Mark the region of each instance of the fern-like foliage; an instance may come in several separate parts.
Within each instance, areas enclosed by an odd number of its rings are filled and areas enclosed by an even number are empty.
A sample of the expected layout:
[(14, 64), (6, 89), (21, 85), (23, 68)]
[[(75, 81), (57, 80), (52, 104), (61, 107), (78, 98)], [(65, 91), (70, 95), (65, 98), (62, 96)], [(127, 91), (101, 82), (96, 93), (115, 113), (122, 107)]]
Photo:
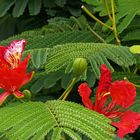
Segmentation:
[(51, 19), (48, 20), (48, 24), (43, 27), (43, 31), (46, 32), (54, 32), (52, 33), (58, 32), (71, 31), (80, 30), (85, 31), (89, 30), (87, 28), (88, 22), (85, 16), (81, 15), (80, 17), (76, 18), (73, 16), (72, 16), (69, 18), (59, 17), (55, 17)]
[(14, 36), (0, 42), (1, 45), (8, 45), (12, 40), (23, 39), (23, 38), (27, 40), (27, 49), (38, 48), (46, 48), (54, 46), (60, 44), (68, 43), (73, 42), (95, 42), (99, 40), (91, 33), (86, 31), (70, 31), (55, 33), (43, 34), (45, 33), (41, 30), (37, 30), (35, 31), (31, 31), (23, 32), (22, 34)]
[(138, 85), (140, 82), (140, 76), (137, 74), (130, 73), (132, 74), (124, 72), (114, 72), (112, 73), (113, 81), (118, 80), (124, 80), (122, 79), (126, 78), (131, 82)]
[(51, 135), (51, 140), (60, 140), (63, 132), (74, 140), (82, 140), (81, 135), (81, 134), (92, 140), (113, 140), (114, 136), (114, 129), (109, 123), (112, 121), (107, 118), (106, 117), (95, 112), (82, 107), (82, 106), (75, 103), (73, 103), (65, 101), (49, 101), (45, 103), (39, 102), (31, 102), (19, 104), (15, 104), (12, 106), (5, 107), (0, 110), (0, 130), (1, 136), (0, 134), (0, 139), (4, 139), (4, 137), (8, 138), (10, 140), (39, 140), (44, 139), (46, 138), (48, 133), (52, 132)]
[(46, 66), (46, 72), (51, 72), (56, 71), (62, 68), (66, 67), (66, 71), (69, 73), (70, 70), (74, 59), (77, 58), (81, 57), (86, 58), (89, 62), (91, 66), (94, 73), (95, 73), (96, 77), (99, 77), (100, 75), (100, 68), (101, 64), (106, 64), (112, 71), (113, 69), (108, 60), (110, 60), (121, 66), (123, 66), (127, 67), (133, 65), (135, 62), (135, 60), (132, 54), (130, 53), (128, 48), (126, 47), (121, 47), (114, 45), (109, 44), (93, 43), (68, 43), (70, 44), (58, 45), (56, 46), (51, 49), (48, 55)]
[(65, 89), (70, 81), (71, 81), (72, 77), (71, 73), (72, 71), (73, 61), (77, 58), (82, 57), (87, 59), (90, 65), (89, 66), (86, 72), (82, 75), (81, 80), (87, 81), (90, 86), (93, 86), (96, 80), (96, 78), (99, 79), (100, 75), (100, 68), (101, 64), (106, 64), (113, 72), (113, 67), (111, 66), (110, 61), (112, 61), (118, 64), (118, 65), (127, 67), (132, 65), (135, 63), (135, 59), (127, 47), (121, 47), (113, 45), (108, 44), (92, 43), (69, 43), (62, 45), (58, 45), (52, 48), (43, 48), (26, 50), (24, 54), (30, 53), (32, 57), (31, 58), (32, 65), (36, 68), (44, 68), (45, 66), (45, 70), (39, 74), (37, 74), (38, 79), (31, 87), (32, 92), (36, 93), (40, 91), (43, 87), (47, 88), (51, 87), (55, 85), (57, 81), (61, 79), (61, 86)]
[(52, 3), (47, 0), (26, 0), (22, 1), (18, 0), (1, 0), (0, 3), (0, 17), (4, 16), (11, 7), (13, 6), (12, 14), (14, 17), (18, 17), (22, 15), (24, 12), (27, 6), (30, 14), (31, 15), (37, 15), (41, 10), (41, 8), (42, 6), (47, 7), (51, 7), (51, 4), (55, 5), (54, 6), (56, 5), (62, 7), (65, 5), (66, 1), (64, 0), (56, 0), (53, 2)]
[[(14, 1), (9, 0), (5, 1), (2, 0), (1, 2), (1, 6), (0, 7), (1, 11), (3, 10), (3, 12), (1, 12), (0, 16), (1, 17), (5, 15), (10, 8), (14, 5), (13, 11), (12, 13), (14, 17), (18, 17), (23, 14), (24, 11), (28, 3), (28, 0), (22, 1), (22, 2), (18, 0), (17, 1), (13, 0)], [(33, 3), (33, 0), (31, 0), (29, 4), (29, 11), (30, 11), (32, 15), (34, 15), (40, 11), (41, 3), (41, 1), (39, 0), (39, 2), (35, 2), (35, 0)], [(33, 11), (34, 8), (36, 11)]]
[[(139, 20), (140, 16), (136, 16), (129, 26), (127, 28), (125, 32), (125, 34), (123, 34), (123, 35), (122, 39), (123, 37), (122, 41), (130, 41), (132, 42), (134, 40), (138, 40), (139, 42), (140, 38), (140, 21)], [(129, 45), (131, 45), (130, 42), (129, 43)]]

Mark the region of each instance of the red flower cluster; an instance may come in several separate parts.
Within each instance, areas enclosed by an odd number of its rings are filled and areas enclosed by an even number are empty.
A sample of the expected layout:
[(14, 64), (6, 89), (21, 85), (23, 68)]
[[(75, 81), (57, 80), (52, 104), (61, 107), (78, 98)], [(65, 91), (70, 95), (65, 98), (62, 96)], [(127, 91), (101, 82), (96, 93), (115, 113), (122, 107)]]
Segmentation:
[(22, 53), (25, 47), (26, 42), (23, 38), (23, 40), (16, 40), (10, 43), (10, 45), (5, 47), (4, 46), (0, 46), (0, 88), (4, 89), (5, 91), (1, 94), (0, 95), (0, 105), (2, 104), (7, 97), (11, 94), (13, 94), (16, 98), (20, 98), (24, 97), (24, 93), (23, 95), (19, 90), (21, 86), (22, 87), (25, 84), (31, 79), (33, 72), (26, 74), (26, 69), (28, 62), (29, 58), (30, 60), (30, 55), (26, 56), (28, 57), (23, 60), (25, 61), (21, 61)]
[(101, 114), (103, 114), (107, 117), (111, 119), (120, 118), (120, 122), (112, 122), (112, 125), (118, 128), (118, 129), (117, 133), (120, 138), (124, 137), (125, 135), (129, 133), (133, 133), (138, 127), (140, 124), (140, 114), (137, 113), (132, 111), (126, 111), (134, 102), (136, 95), (136, 91), (135, 86), (131, 83), (127, 81), (124, 80), (120, 81), (116, 81), (112, 83), (111, 72), (107, 67), (103, 64), (101, 68), (101, 75), (98, 87), (96, 92), (95, 103), (94, 105), (90, 99), (91, 91), (92, 90), (88, 87), (87, 83), (83, 83), (79, 86), (78, 91), (82, 99), (83, 104), (88, 108), (97, 112)]

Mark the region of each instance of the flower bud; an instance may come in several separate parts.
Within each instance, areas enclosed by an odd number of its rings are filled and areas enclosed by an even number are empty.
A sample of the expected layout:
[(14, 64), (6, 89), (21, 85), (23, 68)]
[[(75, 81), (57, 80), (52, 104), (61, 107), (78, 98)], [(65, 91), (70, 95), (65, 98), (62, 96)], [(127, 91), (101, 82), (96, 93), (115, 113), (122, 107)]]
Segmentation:
[(73, 68), (74, 76), (77, 77), (83, 74), (83, 73), (87, 68), (87, 60), (84, 58), (76, 58), (73, 64)]
[(24, 93), (24, 98), (29, 99), (31, 99), (31, 92), (30, 91), (26, 89), (27, 90), (22, 91), (23, 95)]
[(130, 51), (135, 54), (140, 54), (140, 45), (134, 45), (130, 47)]

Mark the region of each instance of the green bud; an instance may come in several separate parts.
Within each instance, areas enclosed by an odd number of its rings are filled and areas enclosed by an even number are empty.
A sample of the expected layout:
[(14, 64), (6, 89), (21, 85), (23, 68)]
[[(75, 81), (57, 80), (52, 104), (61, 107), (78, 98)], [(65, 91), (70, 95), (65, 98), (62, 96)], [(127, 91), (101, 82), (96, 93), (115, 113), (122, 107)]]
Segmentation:
[(24, 94), (24, 98), (29, 99), (31, 99), (31, 92), (29, 90), (25, 90), (21, 92)]
[(74, 76), (77, 77), (83, 74), (83, 73), (87, 68), (87, 60), (83, 58), (76, 58), (73, 64), (73, 68)]
[(140, 54), (140, 45), (134, 45), (130, 47), (130, 51), (135, 54), (138, 53), (136, 54)]

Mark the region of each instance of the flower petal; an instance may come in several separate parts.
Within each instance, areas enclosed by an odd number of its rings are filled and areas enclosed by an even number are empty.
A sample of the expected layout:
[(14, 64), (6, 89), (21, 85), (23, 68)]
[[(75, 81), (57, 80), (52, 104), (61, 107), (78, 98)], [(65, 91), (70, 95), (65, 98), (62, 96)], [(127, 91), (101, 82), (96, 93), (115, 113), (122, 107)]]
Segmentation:
[(0, 69), (4, 67), (7, 67), (8, 65), (4, 58), (4, 53), (6, 49), (6, 47), (2, 46), (0, 46)]
[(28, 62), (29, 58), (30, 60), (30, 55), (28, 55), (28, 57), (23, 60), (25, 61), (20, 62), (18, 66), (19, 67), (14, 68), (14, 69), (4, 68), (0, 69), (0, 75), (1, 79), (0, 82), (0, 86), (7, 91), (13, 92), (17, 90), (19, 90), (19, 87), (20, 89), (22, 85), (26, 83), (31, 79), (32, 73), (26, 74), (26, 70)]
[(0, 105), (4, 104), (3, 103), (10, 94), (9, 92), (2, 92), (4, 93), (0, 94)]
[(108, 92), (109, 87), (111, 84), (112, 79), (111, 76), (111, 71), (107, 68), (105, 64), (102, 64), (101, 69), (101, 75), (97, 90), (96, 95), (96, 96), (100, 96), (103, 92), (104, 93)]
[(85, 106), (90, 109), (93, 109), (94, 108), (94, 104), (93, 106), (92, 102), (89, 97), (90, 97), (91, 93), (92, 92), (87, 83), (82, 83), (78, 88), (79, 95), (82, 97), (82, 101)]
[(17, 67), (20, 60), (22, 56), (22, 53), (25, 47), (26, 42), (23, 38), (22, 40), (15, 40), (9, 44), (11, 45), (7, 47), (4, 54), (4, 59), (5, 59), (8, 64), (9, 62), (9, 66), (13, 68)]
[(22, 84), (21, 83), (21, 87), (31, 80), (34, 74), (34, 72), (31, 72), (27, 74), (26, 75)]
[(85, 99), (83, 96), (82, 101), (85, 106), (86, 107), (92, 110), (94, 109), (94, 106), (90, 98), (86, 97)]
[(101, 69), (101, 74), (98, 86), (96, 93), (95, 106), (95, 110), (100, 113), (102, 113), (102, 110), (104, 107), (109, 95), (108, 92), (110, 86), (112, 81), (111, 75), (111, 71), (107, 68), (105, 64), (102, 64)]
[(19, 91), (16, 91), (12, 93), (15, 97), (19, 99), (19, 98), (23, 98), (24, 96), (24, 94)]
[(78, 87), (78, 91), (81, 97), (89, 97), (91, 95), (91, 91), (92, 92), (87, 83), (83, 83)]
[(136, 90), (135, 86), (131, 83), (127, 81), (123, 80), (121, 81), (115, 81), (115, 82), (111, 84), (109, 91), (113, 101), (116, 102), (116, 103), (124, 108), (127, 108), (133, 104), (136, 96)]
[(136, 112), (129, 110), (130, 111), (126, 111), (122, 116), (121, 115), (120, 122), (112, 122), (111, 124), (116, 127), (118, 128), (117, 133), (118, 137), (122, 138), (129, 133), (134, 133), (136, 129), (137, 129), (140, 124), (140, 114), (139, 114)]

